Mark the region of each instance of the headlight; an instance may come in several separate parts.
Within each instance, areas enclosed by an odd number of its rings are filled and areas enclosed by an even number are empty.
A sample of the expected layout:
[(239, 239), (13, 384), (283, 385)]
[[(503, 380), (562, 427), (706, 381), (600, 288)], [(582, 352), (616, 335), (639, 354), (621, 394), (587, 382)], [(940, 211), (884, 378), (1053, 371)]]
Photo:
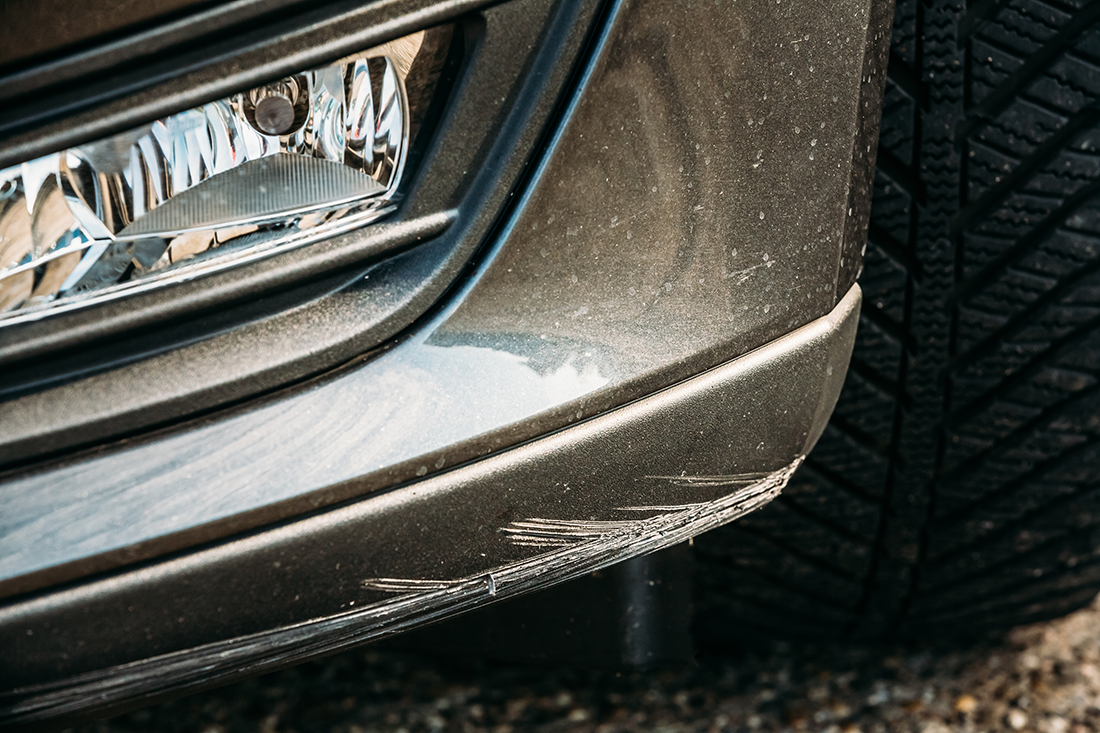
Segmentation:
[(176, 114), (136, 129), (0, 170), (0, 326), (25, 320), (237, 264), (368, 223), (392, 210), (409, 142), (409, 109), (404, 86), (426, 36), (420, 32), (362, 53)]

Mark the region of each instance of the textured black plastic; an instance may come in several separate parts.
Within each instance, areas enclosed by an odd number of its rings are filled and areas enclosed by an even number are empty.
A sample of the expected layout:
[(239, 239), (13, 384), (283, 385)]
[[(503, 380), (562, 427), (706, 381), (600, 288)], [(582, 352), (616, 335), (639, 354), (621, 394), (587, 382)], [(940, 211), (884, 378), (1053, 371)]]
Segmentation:
[(698, 541), (706, 609), (701, 628), (711, 642), (733, 642), (750, 633), (810, 636), (967, 635), (1053, 617), (1088, 603), (1100, 588), (1100, 438), (1096, 417), (1100, 403), (1100, 154), (1100, 2), (899, 0), (895, 20), (864, 282), (866, 295), (852, 368), (834, 418), (816, 450), (780, 500), (742, 523)]
[[(94, 52), (108, 45), (137, 51), (133, 47), (142, 45), (144, 55), (151, 55), (166, 45), (152, 39), (171, 37), (176, 45), (184, 40), (196, 43), (203, 35), (197, 30), (206, 24), (196, 21), (196, 15), (221, 16), (215, 27), (231, 32), (236, 24), (246, 21), (256, 23), (266, 15), (275, 15), (305, 4), (302, 0), (237, 0), (233, 3), (214, 0), (90, 0), (77, 4), (61, 0), (7, 0), (4, 5), (4, 22), (0, 27), (0, 84), (0, 99), (16, 96), (19, 85), (11, 82), (22, 73), (42, 80), (38, 86), (29, 88), (38, 91), (72, 77), (58, 73), (58, 68), (73, 63), (83, 55), (84, 59), (100, 55)], [(107, 64), (92, 62), (78, 72), (86, 74), (103, 69)], [(51, 67), (53, 74), (45, 73), (44, 67)]]
[[(105, 38), (71, 54), (37, 59), (38, 63), (2, 76), (0, 88), (0, 168), (130, 128), (310, 68), (491, 5), (493, 0), (382, 0), (365, 4), (357, 0), (332, 0), (316, 2), (237, 0), (222, 6), (210, 5), (202, 12), (185, 14), (164, 25)], [(4, 12), (18, 13), (15, 7), (5, 6)]]

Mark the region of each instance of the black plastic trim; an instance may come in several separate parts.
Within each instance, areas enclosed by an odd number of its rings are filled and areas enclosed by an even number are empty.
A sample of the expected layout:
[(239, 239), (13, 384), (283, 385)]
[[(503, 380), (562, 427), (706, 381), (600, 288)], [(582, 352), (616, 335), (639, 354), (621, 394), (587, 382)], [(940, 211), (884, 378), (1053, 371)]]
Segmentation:
[(130, 128), (332, 60), (493, 5), (501, 0), (381, 0), (366, 3), (356, 0), (293, 5), (299, 12), (276, 13), (265, 23), (254, 22), (259, 5), (248, 6), (240, 17), (216, 9), (182, 19), (180, 24), (212, 33), (229, 25), (232, 33), (181, 43), (180, 32), (173, 28), (167, 32), (173, 41), (162, 48), (151, 45), (152, 56), (140, 55), (149, 39), (139, 35), (122, 41), (129, 52), (120, 54), (110, 45), (94, 48), (65, 63), (69, 68), (94, 70), (91, 75), (72, 76), (48, 65), (39, 74), (30, 70), (0, 83), (17, 91), (21, 100), (10, 100), (0, 110), (0, 168)]

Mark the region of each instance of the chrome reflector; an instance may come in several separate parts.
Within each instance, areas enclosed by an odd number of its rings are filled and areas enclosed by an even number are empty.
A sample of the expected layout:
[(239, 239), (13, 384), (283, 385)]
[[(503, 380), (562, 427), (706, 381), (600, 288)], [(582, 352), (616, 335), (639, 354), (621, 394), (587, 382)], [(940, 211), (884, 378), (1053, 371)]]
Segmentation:
[(0, 325), (19, 322), (233, 265), (368, 223), (391, 211), (409, 141), (409, 114), (405, 83), (426, 35), (420, 32), (331, 64), (186, 111), (127, 132), (0, 170)]

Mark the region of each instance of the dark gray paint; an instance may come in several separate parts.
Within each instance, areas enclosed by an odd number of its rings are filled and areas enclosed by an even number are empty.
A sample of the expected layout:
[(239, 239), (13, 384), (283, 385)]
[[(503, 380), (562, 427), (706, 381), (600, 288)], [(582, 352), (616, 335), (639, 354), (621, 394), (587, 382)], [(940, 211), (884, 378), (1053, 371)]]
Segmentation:
[(628, 402), (751, 350), (827, 312), (834, 304), (854, 140), (859, 128), (861, 79), (870, 1), (848, 0), (823, 6), (753, 0), (730, 4), (629, 0), (615, 12), (606, 39), (544, 163), (499, 240), (448, 307), (398, 345), (370, 361), (237, 409), (19, 476), (0, 485), (0, 564), (10, 594), (193, 545), (408, 481), (512, 445)]
[(883, 98), (890, 47), (889, 43), (894, 13), (894, 0), (872, 3), (870, 20), (867, 30), (868, 41), (864, 57), (859, 105), (860, 112), (859, 129), (853, 145), (853, 160), (848, 199), (849, 214), (846, 223), (838, 277), (838, 298), (855, 282), (861, 273), (870, 217)]

